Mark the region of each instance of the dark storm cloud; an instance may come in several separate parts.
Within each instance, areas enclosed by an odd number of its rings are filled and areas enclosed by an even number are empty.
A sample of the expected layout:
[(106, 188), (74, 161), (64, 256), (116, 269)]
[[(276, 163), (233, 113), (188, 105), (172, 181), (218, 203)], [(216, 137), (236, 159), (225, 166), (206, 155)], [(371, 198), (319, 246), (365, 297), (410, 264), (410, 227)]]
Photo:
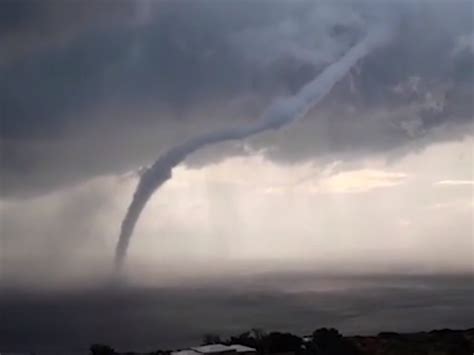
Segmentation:
[[(228, 37), (232, 31), (237, 31), (254, 22), (264, 25), (266, 13), (258, 9), (262, 5), (252, 6), (246, 4), (222, 6), (214, 2), (204, 2), (199, 5), (188, 2), (180, 2), (176, 4), (158, 3), (151, 22), (136, 26), (105, 27), (94, 28), (89, 21), (82, 21), (83, 30), (62, 46), (57, 46), (22, 57), (2, 67), (2, 107), (5, 120), (2, 132), (2, 138), (54, 137), (63, 133), (62, 129), (74, 118), (70, 116), (95, 109), (109, 100), (125, 100), (128, 104), (147, 105), (157, 100), (156, 106), (166, 105), (176, 110), (186, 111), (196, 102), (207, 104), (213, 98), (218, 102), (221, 96), (236, 95), (245, 90), (249, 90), (251, 69), (246, 67), (230, 45)], [(56, 10), (57, 3), (53, 2), (44, 10), (42, 6), (27, 2), (23, 11), (26, 18), (18, 22), (41, 23), (51, 21), (51, 17), (41, 13)], [(252, 21), (252, 15), (249, 20), (242, 8), (262, 14)], [(54, 31), (70, 31), (71, 24), (64, 22), (62, 27), (58, 24)], [(234, 23), (231, 19), (231, 10), (241, 21)], [(140, 116), (127, 118), (134, 121), (140, 120)], [(102, 21), (110, 21), (109, 17), (103, 16)], [(87, 119), (96, 120), (95, 114)], [(62, 5), (63, 11), (69, 7)], [(137, 7), (144, 2), (137, 2)], [(34, 16), (37, 11), (39, 19)]]
[[(362, 35), (374, 16), (394, 23), (397, 35), (390, 45), (372, 54), (341, 83), (321, 106), (309, 114), (303, 123), (277, 135), (264, 134), (249, 141), (252, 149), (271, 148), (267, 154), (277, 160), (292, 161), (323, 156), (328, 153), (360, 152), (364, 154), (388, 150), (429, 138), (432, 131), (441, 128), (447, 132), (463, 131), (472, 118), (471, 92), (473, 80), (472, 49), (461, 40), (472, 33), (471, 3), (435, 4), (424, 2), (392, 4), (364, 1), (333, 4), (329, 2), (211, 1), (194, 2), (188, 1), (95, 2), (92, 8), (81, 2), (2, 2), (0, 84), (2, 196), (16, 196), (37, 194), (101, 174), (121, 172), (149, 162), (162, 150), (195, 134), (238, 122), (245, 124), (256, 119), (272, 98), (294, 92), (345, 51)], [(240, 151), (241, 147), (233, 145), (214, 149), (201, 155), (200, 163)], [(455, 138), (455, 134), (437, 134), (442, 139)]]
[(81, 33), (102, 28), (131, 23), (134, 15), (134, 4), (130, 2), (117, 0), (112, 2), (99, 1), (91, 3), (80, 1), (71, 1), (67, 2), (57, 1), (6, 0), (1, 2), (0, 27), (0, 38), (2, 42), (0, 63), (5, 63), (16, 60), (24, 56), (32, 55), (37, 51), (46, 50), (51, 47), (65, 44)]

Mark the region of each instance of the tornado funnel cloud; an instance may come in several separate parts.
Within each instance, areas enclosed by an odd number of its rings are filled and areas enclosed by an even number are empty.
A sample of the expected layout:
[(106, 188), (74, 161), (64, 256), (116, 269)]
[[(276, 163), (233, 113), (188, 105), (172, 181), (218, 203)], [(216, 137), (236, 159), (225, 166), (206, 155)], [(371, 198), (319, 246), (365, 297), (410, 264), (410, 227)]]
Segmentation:
[(172, 148), (166, 152), (150, 167), (143, 173), (121, 226), (120, 234), (116, 250), (115, 260), (116, 270), (121, 269), (124, 263), (133, 231), (138, 220), (147, 202), (156, 190), (171, 177), (172, 169), (183, 161), (190, 154), (208, 145), (231, 140), (239, 140), (269, 130), (276, 130), (302, 117), (314, 106), (331, 91), (335, 84), (341, 80), (358, 61), (379, 45), (384, 43), (388, 38), (388, 32), (386, 28), (379, 28), (370, 33), (337, 61), (326, 67), (323, 72), (304, 86), (294, 95), (274, 101), (263, 113), (260, 119), (255, 124), (242, 127), (236, 127), (201, 135)]

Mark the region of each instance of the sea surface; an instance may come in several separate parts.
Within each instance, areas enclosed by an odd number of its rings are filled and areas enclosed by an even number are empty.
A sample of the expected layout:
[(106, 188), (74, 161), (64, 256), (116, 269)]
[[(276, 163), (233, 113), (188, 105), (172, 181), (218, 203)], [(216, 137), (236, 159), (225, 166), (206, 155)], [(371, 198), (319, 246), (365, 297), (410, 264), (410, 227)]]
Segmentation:
[(390, 275), (324, 276), (307, 273), (271, 273), (262, 275), (210, 280), (180, 285), (156, 287), (113, 285), (91, 287), (84, 289), (42, 291), (17, 288), (3, 288), (0, 297), (0, 351), (30, 351), (38, 355), (69, 354), (86, 354), (91, 343), (106, 343), (121, 351), (144, 351), (162, 349), (176, 349), (199, 344), (204, 333), (215, 333), (224, 337), (238, 334), (253, 327), (274, 331), (288, 331), (301, 335), (308, 334), (319, 327), (335, 327), (345, 334), (369, 335), (384, 331), (406, 332), (444, 328), (459, 329), (474, 327), (474, 275), (414, 275), (408, 276)]

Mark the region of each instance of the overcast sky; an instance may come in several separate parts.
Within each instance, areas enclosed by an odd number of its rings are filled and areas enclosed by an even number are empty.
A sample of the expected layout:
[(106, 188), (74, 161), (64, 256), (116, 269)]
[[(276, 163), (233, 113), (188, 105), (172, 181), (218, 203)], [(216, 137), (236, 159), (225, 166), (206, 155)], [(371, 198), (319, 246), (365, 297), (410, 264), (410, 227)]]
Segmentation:
[(195, 153), (173, 170), (173, 177), (153, 196), (138, 223), (129, 254), (128, 267), (158, 268), (165, 264), (167, 272), (152, 275), (157, 278), (199, 270), (212, 273), (260, 263), (267, 268), (312, 268), (316, 270), (409, 272), (474, 271), (473, 260), (473, 117), (474, 51), (473, 2), (469, 1), (212, 1), (114, 1), (78, 2), (5, 0), (0, 5), (0, 59), (1, 175), (0, 198), (2, 276), (6, 282), (34, 282), (40, 276), (64, 281), (73, 275), (85, 279), (97, 274), (97, 267), (110, 268), (122, 219), (135, 189), (141, 169), (154, 161), (163, 151), (199, 134), (225, 127), (252, 125), (273, 99), (292, 95), (345, 53), (381, 21), (391, 29), (391, 39), (357, 63), (329, 95), (301, 120), (277, 132), (272, 131), (238, 142), (217, 144)]

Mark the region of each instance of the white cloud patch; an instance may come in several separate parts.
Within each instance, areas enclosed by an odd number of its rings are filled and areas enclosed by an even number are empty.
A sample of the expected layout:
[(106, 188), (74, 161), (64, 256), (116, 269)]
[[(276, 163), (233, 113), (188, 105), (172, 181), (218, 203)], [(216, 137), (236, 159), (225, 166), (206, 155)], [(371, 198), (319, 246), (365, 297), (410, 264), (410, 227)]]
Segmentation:
[(173, 179), (167, 183), (170, 188), (177, 189), (195, 184), (205, 183), (226, 184), (232, 186), (252, 189), (256, 192), (267, 194), (302, 193), (362, 193), (377, 189), (398, 186), (406, 181), (408, 175), (402, 172), (385, 171), (381, 168), (367, 168), (363, 166), (359, 169), (341, 172), (340, 166), (344, 166), (343, 162), (337, 161), (324, 165), (319, 165), (312, 163), (295, 164), (289, 168), (266, 159), (260, 155), (248, 157), (237, 157), (228, 159), (201, 169), (191, 169), (181, 165), (174, 170)]
[(405, 182), (408, 176), (404, 173), (390, 172), (379, 170), (363, 169), (354, 171), (344, 172), (335, 175), (324, 179), (319, 183), (318, 190), (319, 192), (340, 193), (361, 193), (380, 188), (384, 188), (397, 186)]
[(433, 184), (436, 186), (474, 186), (474, 180), (442, 180), (435, 183)]

